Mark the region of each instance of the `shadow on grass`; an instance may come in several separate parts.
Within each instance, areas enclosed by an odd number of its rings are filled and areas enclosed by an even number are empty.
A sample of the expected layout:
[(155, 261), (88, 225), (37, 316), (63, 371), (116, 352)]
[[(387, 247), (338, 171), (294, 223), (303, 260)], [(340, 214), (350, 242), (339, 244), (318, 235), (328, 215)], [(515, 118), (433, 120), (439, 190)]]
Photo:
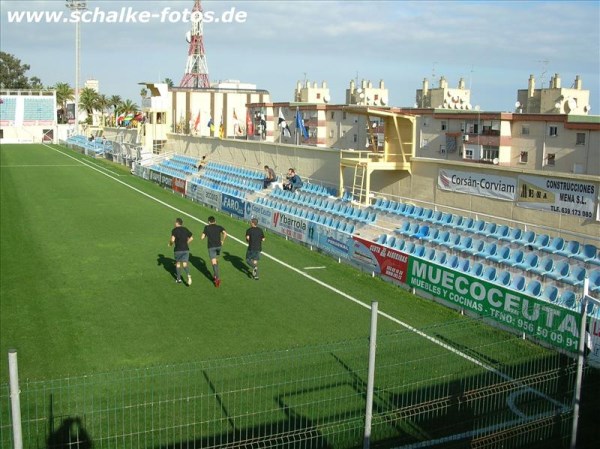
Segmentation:
[(163, 254), (158, 254), (157, 259), (157, 265), (159, 266), (163, 266), (164, 269), (171, 275), (173, 279), (176, 279), (176, 273), (175, 260), (172, 258), (167, 257)]
[(211, 271), (204, 260), (198, 256), (194, 256), (190, 253), (189, 261), (190, 265), (198, 271), (205, 277), (212, 282), (213, 280), (213, 275)]
[(49, 403), (50, 407), (49, 414), (49, 432), (46, 449), (68, 449), (72, 448), (85, 449), (92, 449), (92, 440), (83, 425), (81, 418), (77, 417), (70, 417), (64, 418), (56, 430), (54, 427), (53, 394), (50, 394), (50, 398)]
[(232, 254), (228, 252), (223, 252), (223, 259), (229, 263), (235, 268), (249, 277), (251, 277), (252, 273), (248, 266), (242, 258), (238, 256)]

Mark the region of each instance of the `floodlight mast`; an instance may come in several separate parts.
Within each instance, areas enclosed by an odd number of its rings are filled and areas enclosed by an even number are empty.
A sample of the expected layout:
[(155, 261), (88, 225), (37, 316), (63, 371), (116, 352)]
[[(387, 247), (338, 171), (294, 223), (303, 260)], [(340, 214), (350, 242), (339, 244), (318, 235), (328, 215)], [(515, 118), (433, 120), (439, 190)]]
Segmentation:
[[(74, 119), (75, 125), (75, 135), (79, 134), (79, 89), (80, 67), (80, 21), (78, 17), (75, 22), (76, 31), (75, 42), (75, 89), (74, 87), (75, 95), (75, 115)], [(67, 0), (66, 7), (71, 10), (71, 13), (85, 10), (87, 8), (86, 1), (82, 0)]]
[(185, 35), (189, 44), (187, 61), (184, 75), (180, 83), (180, 87), (195, 88), (206, 88), (210, 87), (207, 63), (206, 58), (203, 41), (203, 22), (201, 0), (195, 0), (194, 7), (192, 11), (192, 30)]

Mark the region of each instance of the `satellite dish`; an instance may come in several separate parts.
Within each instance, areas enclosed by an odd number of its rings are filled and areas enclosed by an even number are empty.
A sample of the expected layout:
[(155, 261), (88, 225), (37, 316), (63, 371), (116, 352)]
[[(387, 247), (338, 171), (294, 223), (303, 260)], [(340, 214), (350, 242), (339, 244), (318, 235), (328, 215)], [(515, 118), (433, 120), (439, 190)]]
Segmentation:
[(191, 41), (191, 31), (187, 31), (185, 37), (187, 42), (190, 43)]
[(355, 91), (360, 94), (361, 92), (362, 94), (362, 88), (359, 88)]
[(589, 105), (585, 105), (587, 106), (583, 106), (585, 107), (583, 108), (585, 112), (589, 112), (591, 108), (591, 106)]
[(560, 109), (561, 105), (561, 103), (560, 102), (556, 102), (554, 105), (554, 106), (556, 109)]
[(567, 100), (567, 104), (571, 112), (575, 110), (577, 106), (577, 102), (576, 99), (572, 98), (570, 98)]
[(475, 108), (476, 111), (480, 111), (480, 105), (476, 105)]
[(451, 97), (452, 95), (450, 91), (448, 91), (447, 94), (448, 97)]
[(492, 162), (493, 162), (494, 165), (498, 165), (499, 164), (499, 160), (498, 158), (494, 158)]
[(361, 99), (364, 99), (365, 98), (365, 94), (361, 92), (359, 95), (360, 100)]
[(326, 104), (327, 103), (330, 101), (330, 97), (329, 95), (325, 95), (323, 98), (323, 100)]
[(515, 108), (519, 109), (518, 108), (522, 105), (521, 104), (518, 100), (515, 104)]
[(470, 110), (472, 106), (470, 105), (472, 104), (468, 103), (465, 105), (465, 109)]
[(387, 97), (381, 97), (380, 101), (382, 105), (386, 105), (388, 101)]

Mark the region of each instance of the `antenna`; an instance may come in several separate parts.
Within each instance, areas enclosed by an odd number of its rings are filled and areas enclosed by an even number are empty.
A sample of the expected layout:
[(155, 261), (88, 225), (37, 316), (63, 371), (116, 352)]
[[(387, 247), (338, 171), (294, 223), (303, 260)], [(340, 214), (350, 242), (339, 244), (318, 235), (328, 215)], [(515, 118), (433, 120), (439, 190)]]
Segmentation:
[(438, 65), (438, 62), (434, 62), (432, 68), (432, 82), (436, 81), (435, 80), (435, 67), (437, 63)]
[(473, 69), (473, 65), (471, 65), (471, 68), (469, 76), (469, 92), (471, 89), (472, 83), (472, 79), (474, 71)]

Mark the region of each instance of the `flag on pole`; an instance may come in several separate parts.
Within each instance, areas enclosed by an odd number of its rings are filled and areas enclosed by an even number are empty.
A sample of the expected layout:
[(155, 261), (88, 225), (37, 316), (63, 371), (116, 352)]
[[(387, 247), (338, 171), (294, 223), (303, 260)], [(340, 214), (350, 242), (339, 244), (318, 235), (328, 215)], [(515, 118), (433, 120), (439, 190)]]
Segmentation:
[(298, 107), (297, 107), (295, 120), (296, 118), (296, 129), (301, 133), (304, 138), (304, 139), (308, 139), (309, 135), (307, 129), (305, 128), (304, 121), (301, 115)]
[(197, 132), (200, 121), (200, 111), (198, 111), (197, 117), (196, 117), (194, 125), (194, 130)]
[(212, 136), (214, 133), (215, 128), (214, 125), (214, 121), (212, 117), (209, 120), (208, 124), (207, 122), (207, 127), (208, 127), (211, 134)]
[(222, 115), (221, 120), (219, 127), (219, 136), (222, 140), (225, 136), (225, 131), (223, 119), (223, 117)]
[(250, 114), (250, 110), (248, 109), (247, 108), (246, 119), (246, 134), (249, 135), (254, 135), (254, 127), (252, 119)]
[(234, 130), (234, 134), (235, 136), (239, 136), (243, 135), (243, 130), (239, 120), (238, 119), (235, 109), (233, 110)]
[(281, 130), (281, 134), (285, 137), (291, 137), (291, 133), (288, 125), (283, 114), (282, 108), (280, 108), (279, 111), (279, 117), (278, 126), (279, 126)]

